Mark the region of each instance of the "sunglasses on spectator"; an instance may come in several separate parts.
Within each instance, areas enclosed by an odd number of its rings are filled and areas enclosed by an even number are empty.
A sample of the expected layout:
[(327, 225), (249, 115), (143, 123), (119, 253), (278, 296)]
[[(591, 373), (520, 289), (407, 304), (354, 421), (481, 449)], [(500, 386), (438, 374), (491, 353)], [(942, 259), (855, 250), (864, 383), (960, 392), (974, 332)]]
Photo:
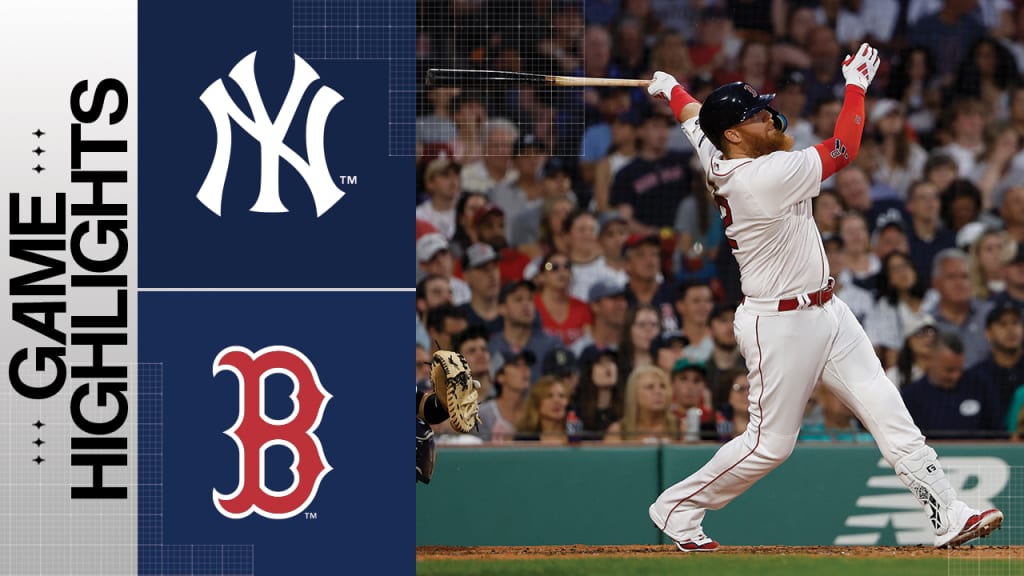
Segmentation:
[(555, 262), (547, 262), (544, 266), (544, 271), (557, 271), (563, 269), (567, 270), (571, 270), (572, 266), (571, 262), (567, 262), (563, 264)]

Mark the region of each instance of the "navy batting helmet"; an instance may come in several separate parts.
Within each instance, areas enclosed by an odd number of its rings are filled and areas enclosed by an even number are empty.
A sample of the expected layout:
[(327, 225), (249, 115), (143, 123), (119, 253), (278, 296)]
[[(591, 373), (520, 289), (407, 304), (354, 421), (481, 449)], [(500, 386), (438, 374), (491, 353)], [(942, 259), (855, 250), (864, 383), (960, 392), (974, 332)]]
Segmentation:
[(721, 150), (724, 131), (751, 118), (762, 110), (770, 111), (776, 129), (784, 132), (788, 124), (785, 117), (769, 105), (776, 94), (759, 95), (755, 89), (745, 82), (735, 82), (718, 87), (705, 99), (699, 114), (700, 127), (712, 143)]

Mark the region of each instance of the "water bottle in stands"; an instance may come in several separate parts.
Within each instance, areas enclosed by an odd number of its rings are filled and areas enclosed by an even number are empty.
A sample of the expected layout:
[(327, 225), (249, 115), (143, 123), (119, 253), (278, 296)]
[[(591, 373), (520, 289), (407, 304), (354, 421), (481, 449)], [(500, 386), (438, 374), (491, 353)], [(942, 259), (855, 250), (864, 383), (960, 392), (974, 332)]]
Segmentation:
[(569, 410), (566, 419), (566, 432), (569, 444), (576, 444), (580, 442), (582, 434), (583, 424), (574, 410)]
[(700, 441), (700, 434), (701, 418), (703, 411), (699, 408), (694, 407), (687, 410), (685, 420), (685, 431), (684, 442), (696, 442)]

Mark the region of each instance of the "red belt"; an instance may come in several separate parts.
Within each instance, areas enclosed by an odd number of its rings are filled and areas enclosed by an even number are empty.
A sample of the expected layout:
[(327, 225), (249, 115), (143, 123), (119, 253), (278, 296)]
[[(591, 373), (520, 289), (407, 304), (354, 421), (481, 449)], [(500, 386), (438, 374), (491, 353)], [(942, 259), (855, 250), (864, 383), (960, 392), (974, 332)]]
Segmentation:
[[(834, 280), (830, 279), (827, 286), (818, 291), (808, 293), (803, 297), (807, 299), (806, 306), (821, 306), (830, 301), (833, 295)], [(778, 311), (782, 312), (795, 310), (801, 307), (801, 298), (797, 297), (796, 298), (782, 299), (778, 301)]]

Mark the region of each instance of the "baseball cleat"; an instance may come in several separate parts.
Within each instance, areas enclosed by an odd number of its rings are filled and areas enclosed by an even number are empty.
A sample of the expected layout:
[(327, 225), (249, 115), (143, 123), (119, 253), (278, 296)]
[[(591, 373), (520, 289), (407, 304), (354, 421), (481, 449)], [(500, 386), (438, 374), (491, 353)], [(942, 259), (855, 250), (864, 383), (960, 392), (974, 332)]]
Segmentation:
[(702, 532), (693, 538), (682, 542), (675, 542), (675, 544), (680, 551), (687, 552), (711, 552), (716, 550), (721, 546), (718, 542), (711, 539)]
[(1003, 515), (1001, 511), (993, 508), (972, 515), (968, 519), (964, 526), (956, 536), (940, 547), (955, 547), (979, 537), (986, 537), (992, 532), (1000, 527), (1003, 520)]

